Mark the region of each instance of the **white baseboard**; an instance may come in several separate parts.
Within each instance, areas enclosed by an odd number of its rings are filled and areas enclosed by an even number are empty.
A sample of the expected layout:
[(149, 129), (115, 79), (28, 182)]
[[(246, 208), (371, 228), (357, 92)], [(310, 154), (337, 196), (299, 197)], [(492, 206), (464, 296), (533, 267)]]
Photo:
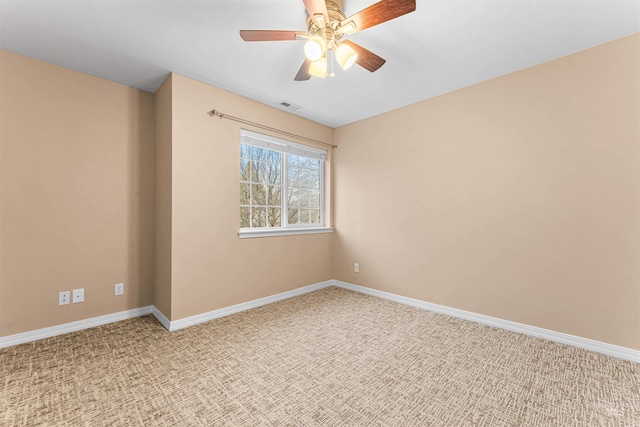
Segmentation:
[(341, 288), (377, 297), (426, 310), (482, 324), (528, 335), (604, 354), (622, 359), (640, 363), (640, 351), (554, 331), (493, 317), (423, 301), (365, 287), (336, 280), (333, 280), (333, 285)]
[(38, 340), (68, 333), (103, 325), (119, 321), (151, 314), (153, 305), (139, 308), (138, 308), (91, 318), (64, 324), (13, 335), (4, 337), (0, 337), (0, 348), (9, 347), (15, 345)]
[(169, 331), (173, 331), (185, 328), (194, 325), (254, 308), (318, 290), (331, 286), (335, 283), (331, 280), (319, 283), (284, 292), (270, 296), (257, 299), (227, 307), (185, 318), (169, 322), (169, 327), (165, 326)]
[(111, 314), (105, 315), (68, 323), (4, 337), (0, 337), (0, 348), (8, 347), (72, 332), (145, 315), (151, 314), (169, 331), (174, 331), (211, 320), (286, 299), (328, 287), (334, 285), (332, 280), (315, 284), (270, 296), (254, 300), (174, 321), (170, 321), (162, 312), (153, 305)]
[(640, 364), (640, 351), (532, 326), (450, 307), (427, 302), (336, 280), (330, 280), (289, 291), (177, 320), (171, 321), (154, 306), (148, 306), (36, 330), (4, 337), (0, 337), (0, 348), (7, 347), (119, 321), (151, 314), (169, 331), (173, 331), (279, 301), (325, 288), (330, 286), (334, 286), (442, 314), (540, 338), (580, 348), (635, 362)]

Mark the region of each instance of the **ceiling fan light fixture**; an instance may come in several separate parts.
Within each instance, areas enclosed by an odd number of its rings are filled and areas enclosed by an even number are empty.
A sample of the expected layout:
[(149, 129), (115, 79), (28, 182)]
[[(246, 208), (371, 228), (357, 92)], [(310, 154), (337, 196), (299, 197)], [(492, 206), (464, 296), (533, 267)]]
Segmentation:
[(327, 75), (327, 61), (325, 57), (323, 57), (318, 60), (311, 63), (309, 67), (309, 75), (320, 78), (325, 78)]
[(322, 78), (334, 75), (334, 62), (338, 62), (339, 66), (345, 70), (349, 68), (355, 63), (370, 72), (376, 72), (386, 61), (378, 55), (355, 43), (348, 40), (341, 41), (343, 37), (378, 25), (415, 11), (416, 7), (416, 0), (378, 0), (373, 4), (348, 17), (344, 13), (344, 0), (302, 0), (307, 11), (305, 31), (278, 30), (240, 30), (240, 35), (243, 40), (248, 42), (271, 41), (305, 40), (304, 48), (305, 58), (294, 78), (295, 81), (307, 81), (313, 76)]
[(320, 36), (315, 36), (310, 38), (305, 42), (304, 49), (305, 56), (312, 61), (317, 61), (321, 59), (324, 55), (326, 48), (325, 42)]
[(357, 60), (358, 56), (354, 49), (349, 46), (345, 44), (340, 44), (335, 51), (335, 57), (338, 63), (343, 70), (346, 70), (352, 66)]

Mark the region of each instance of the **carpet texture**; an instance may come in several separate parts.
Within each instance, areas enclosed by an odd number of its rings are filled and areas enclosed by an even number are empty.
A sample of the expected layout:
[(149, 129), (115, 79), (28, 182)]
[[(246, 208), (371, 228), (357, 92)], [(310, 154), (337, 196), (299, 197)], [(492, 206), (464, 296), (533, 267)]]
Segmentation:
[(333, 287), (170, 333), (165, 330), (151, 315), (0, 350), (0, 426), (66, 425), (76, 426), (604, 426), (640, 426), (640, 364), (454, 318)]

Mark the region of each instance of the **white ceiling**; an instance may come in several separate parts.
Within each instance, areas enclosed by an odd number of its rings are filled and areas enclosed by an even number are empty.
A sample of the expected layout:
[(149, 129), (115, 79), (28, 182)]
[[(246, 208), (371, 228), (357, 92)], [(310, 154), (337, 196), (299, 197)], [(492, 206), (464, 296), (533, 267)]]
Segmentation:
[[(504, 0), (498, 1), (418, 0), (415, 12), (348, 37), (386, 59), (387, 63), (373, 74), (357, 66), (345, 71), (336, 66), (335, 77), (296, 83), (293, 79), (304, 58), (301, 41), (244, 43), (237, 34), (240, 29), (305, 30), (306, 11), (301, 0), (221, 1), (166, 0), (162, 1), (114, 0), (61, 1), (0, 0), (0, 45), (3, 49), (153, 92), (171, 71), (276, 107), (282, 99), (302, 107), (295, 113), (333, 128), (461, 88), (632, 34), (640, 32), (640, 1), (598, 0)], [(345, 0), (345, 12), (348, 16), (371, 4), (376, 0)]]

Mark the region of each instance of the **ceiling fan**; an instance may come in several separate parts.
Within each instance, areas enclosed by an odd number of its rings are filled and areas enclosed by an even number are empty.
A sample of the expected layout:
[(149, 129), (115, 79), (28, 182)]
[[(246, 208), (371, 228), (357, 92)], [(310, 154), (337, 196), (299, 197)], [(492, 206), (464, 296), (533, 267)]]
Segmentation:
[(311, 76), (323, 78), (334, 74), (328, 72), (328, 65), (327, 58), (330, 53), (342, 68), (346, 70), (355, 63), (371, 72), (378, 70), (386, 61), (381, 57), (359, 45), (348, 40), (343, 40), (343, 37), (385, 22), (416, 10), (415, 0), (382, 0), (348, 17), (343, 12), (344, 0), (302, 0), (308, 13), (306, 31), (271, 30), (241, 30), (240, 35), (243, 40), (249, 42), (260, 41), (275, 41), (306, 40), (304, 50), (306, 58), (295, 77), (296, 81), (310, 80)]

